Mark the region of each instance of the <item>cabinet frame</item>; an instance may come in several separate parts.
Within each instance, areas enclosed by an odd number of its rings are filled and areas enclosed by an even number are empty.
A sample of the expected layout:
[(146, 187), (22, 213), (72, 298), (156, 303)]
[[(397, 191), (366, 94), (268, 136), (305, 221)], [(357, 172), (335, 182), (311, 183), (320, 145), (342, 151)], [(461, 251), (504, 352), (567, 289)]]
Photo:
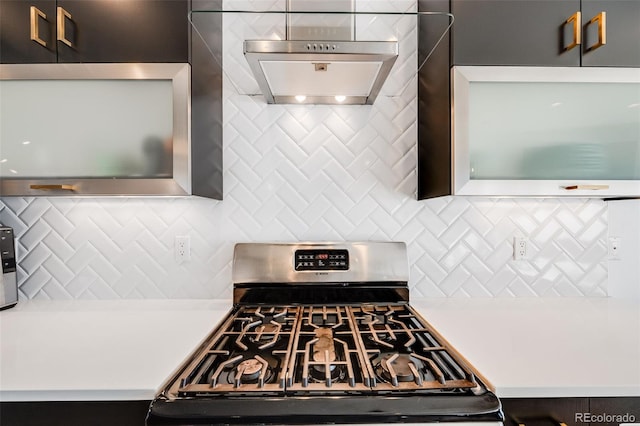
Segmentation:
[[(543, 197), (570, 196), (584, 198), (599, 198), (637, 196), (640, 194), (640, 180), (498, 180), (480, 179), (474, 180), (470, 178), (470, 138), (468, 130), (469, 114), (469, 85), (474, 82), (594, 82), (640, 83), (640, 70), (633, 68), (612, 68), (538, 67), (472, 66), (456, 66), (451, 69), (452, 141), (452, 191), (454, 195), (474, 196), (524, 196)], [(577, 185), (579, 189), (567, 189)], [(592, 188), (582, 190), (579, 186)], [(604, 189), (593, 189), (600, 186)]]
[[(65, 196), (88, 195), (96, 196), (111, 195), (153, 195), (185, 196), (191, 194), (191, 66), (185, 63), (113, 63), (111, 64), (12, 64), (0, 65), (0, 80), (7, 80), (130, 80), (171, 80), (173, 89), (173, 172), (171, 178), (74, 178), (26, 179), (5, 177), (0, 178), (0, 196)], [(34, 190), (34, 186), (43, 188)]]

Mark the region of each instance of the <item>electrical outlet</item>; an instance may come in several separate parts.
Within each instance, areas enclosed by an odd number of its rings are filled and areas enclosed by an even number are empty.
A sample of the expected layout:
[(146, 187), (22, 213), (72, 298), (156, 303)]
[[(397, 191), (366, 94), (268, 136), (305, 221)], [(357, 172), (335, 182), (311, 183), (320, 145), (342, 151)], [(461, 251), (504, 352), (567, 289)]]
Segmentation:
[(186, 261), (190, 261), (191, 254), (190, 253), (190, 236), (175, 236), (174, 253), (175, 259), (179, 264)]
[(608, 242), (608, 259), (611, 260), (621, 260), (620, 252), (621, 248), (621, 238), (619, 237), (609, 237)]
[(528, 244), (529, 242), (527, 238), (523, 237), (514, 237), (514, 247), (513, 256), (514, 260), (524, 260), (528, 258)]

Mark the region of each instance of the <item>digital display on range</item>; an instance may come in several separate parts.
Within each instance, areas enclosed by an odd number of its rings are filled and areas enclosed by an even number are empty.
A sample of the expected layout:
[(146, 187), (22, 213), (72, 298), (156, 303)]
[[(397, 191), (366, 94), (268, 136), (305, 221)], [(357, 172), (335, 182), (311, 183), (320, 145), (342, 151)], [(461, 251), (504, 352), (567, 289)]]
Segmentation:
[(332, 250), (296, 250), (295, 254), (294, 265), (296, 271), (317, 271), (340, 270), (349, 270), (349, 255), (347, 250), (341, 249), (334, 249)]

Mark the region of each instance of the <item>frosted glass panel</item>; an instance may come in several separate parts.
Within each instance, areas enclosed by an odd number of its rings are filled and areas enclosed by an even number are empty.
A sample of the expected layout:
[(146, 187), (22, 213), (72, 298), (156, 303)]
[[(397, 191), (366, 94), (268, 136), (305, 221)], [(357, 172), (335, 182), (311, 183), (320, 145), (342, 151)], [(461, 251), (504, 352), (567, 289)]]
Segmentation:
[(171, 80), (6, 80), (0, 82), (0, 175), (4, 177), (21, 178), (84, 177), (144, 178), (173, 177), (173, 89)]
[(640, 179), (640, 85), (636, 83), (567, 83), (531, 82), (471, 82), (469, 88), (469, 154), (472, 179), (514, 180), (583, 179), (634, 180)]

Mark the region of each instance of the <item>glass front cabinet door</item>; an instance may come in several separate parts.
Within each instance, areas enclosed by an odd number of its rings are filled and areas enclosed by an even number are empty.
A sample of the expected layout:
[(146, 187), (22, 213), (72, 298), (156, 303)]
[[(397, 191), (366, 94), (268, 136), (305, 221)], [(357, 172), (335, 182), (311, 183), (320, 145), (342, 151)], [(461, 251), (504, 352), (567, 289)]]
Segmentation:
[(571, 196), (604, 198), (640, 196), (640, 68), (523, 67), (460, 66), (452, 68), (453, 154), (453, 194), (460, 195), (504, 196)]
[(190, 69), (189, 64), (128, 64), (50, 64), (2, 65), (0, 83), (0, 196), (134, 195), (189, 195), (191, 191), (191, 178), (189, 153), (190, 105), (189, 85)]

